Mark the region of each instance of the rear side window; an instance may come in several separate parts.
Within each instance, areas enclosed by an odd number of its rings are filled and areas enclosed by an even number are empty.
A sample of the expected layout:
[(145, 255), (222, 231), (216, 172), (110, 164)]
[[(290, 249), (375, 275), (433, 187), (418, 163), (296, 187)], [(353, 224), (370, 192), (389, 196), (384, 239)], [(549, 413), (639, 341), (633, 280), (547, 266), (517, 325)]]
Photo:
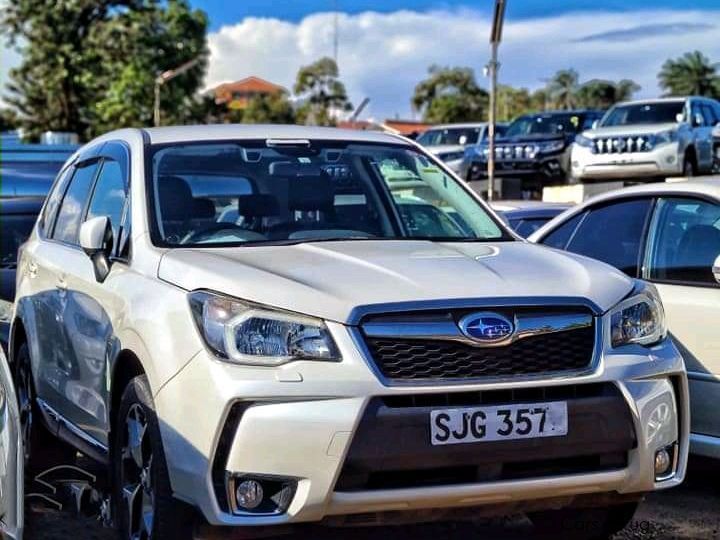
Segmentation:
[(541, 242), (544, 245), (558, 249), (566, 249), (568, 244), (579, 224), (587, 213), (580, 213), (567, 221), (544, 238)]
[(107, 216), (110, 220), (113, 232), (113, 239), (117, 244), (119, 237), (119, 231), (126, 198), (126, 185), (120, 164), (113, 160), (107, 160), (103, 162), (88, 210), (87, 219), (103, 216)]
[(77, 245), (79, 240), (79, 229), (83, 212), (98, 165), (94, 163), (86, 166), (77, 168), (61, 204), (51, 238), (68, 244)]
[(717, 286), (712, 270), (713, 263), (720, 254), (720, 206), (703, 200), (680, 198), (659, 200), (652, 229), (647, 270), (649, 279), (658, 281), (709, 286)]
[(651, 204), (651, 199), (638, 199), (619, 202), (605, 206), (592, 209), (583, 221), (567, 247), (569, 251), (602, 261), (615, 267), (632, 277), (637, 277), (639, 269), (640, 255), (643, 243), (643, 238), (647, 217)]

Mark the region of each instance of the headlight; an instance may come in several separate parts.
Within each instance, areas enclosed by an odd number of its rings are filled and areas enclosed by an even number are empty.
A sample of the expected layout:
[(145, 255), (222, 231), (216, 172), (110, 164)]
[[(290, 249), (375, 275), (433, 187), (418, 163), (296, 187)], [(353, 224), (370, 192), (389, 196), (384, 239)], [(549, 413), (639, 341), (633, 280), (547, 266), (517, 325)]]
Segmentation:
[(677, 131), (673, 130), (670, 130), (655, 134), (652, 138), (653, 138), (653, 146), (657, 146), (671, 143), (677, 141)]
[(546, 153), (552, 153), (560, 151), (565, 148), (565, 141), (553, 141), (551, 142), (543, 143), (540, 147), (541, 152)]
[(4, 300), (0, 300), (0, 323), (10, 323), (12, 319), (13, 303)]
[(643, 283), (641, 289), (633, 296), (619, 304), (610, 314), (611, 328), (611, 340), (612, 348), (630, 344), (636, 344), (648, 346), (653, 345), (664, 339), (667, 334), (664, 309), (654, 286)]
[(594, 140), (581, 134), (580, 134), (576, 136), (575, 141), (576, 144), (582, 147), (590, 148), (594, 148), (595, 145)]
[(189, 294), (189, 301), (195, 321), (206, 343), (220, 358), (245, 365), (276, 366), (299, 360), (340, 361), (340, 354), (326, 326), (322, 320), (255, 305), (217, 294), (203, 291), (196, 291)]

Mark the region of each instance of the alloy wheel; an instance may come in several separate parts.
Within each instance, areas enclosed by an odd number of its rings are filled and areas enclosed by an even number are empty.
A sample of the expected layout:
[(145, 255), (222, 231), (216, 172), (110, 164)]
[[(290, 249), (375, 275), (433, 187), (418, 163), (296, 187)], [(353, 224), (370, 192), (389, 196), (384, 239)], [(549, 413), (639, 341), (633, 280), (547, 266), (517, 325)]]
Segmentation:
[(121, 452), (121, 480), (123, 503), (125, 507), (125, 514), (123, 518), (127, 520), (127, 526), (128, 540), (150, 540), (152, 536), (155, 510), (155, 494), (152, 465), (153, 461), (152, 449), (148, 432), (148, 424), (142, 405), (135, 403), (129, 409), (125, 420), (123, 446)]
[(32, 439), (33, 419), (33, 406), (34, 396), (32, 384), (32, 380), (27, 362), (20, 358), (20, 364), (18, 370), (17, 393), (20, 417), (20, 425), (24, 449), (24, 456), (25, 464), (28, 465), (31, 454)]

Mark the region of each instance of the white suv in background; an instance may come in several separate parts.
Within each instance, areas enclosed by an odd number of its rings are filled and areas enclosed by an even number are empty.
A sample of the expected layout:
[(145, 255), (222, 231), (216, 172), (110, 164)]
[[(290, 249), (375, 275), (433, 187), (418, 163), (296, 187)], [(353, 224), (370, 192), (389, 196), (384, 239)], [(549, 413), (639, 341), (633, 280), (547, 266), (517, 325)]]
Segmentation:
[(673, 176), (690, 176), (712, 172), (714, 161), (714, 145), (713, 130), (720, 122), (720, 103), (711, 99), (699, 97), (670, 98), (622, 103), (611, 108), (595, 128), (584, 132), (576, 138), (571, 157), (572, 179), (580, 182), (619, 179), (658, 179)]
[[(655, 289), (600, 262), (522, 242), (467, 187), (416, 144), (388, 134), (290, 126), (215, 126), (115, 131), (84, 146), (61, 171), (35, 229), (20, 255), (11, 351), (19, 383), (38, 414), (23, 416), (28, 437), (45, 429), (107, 466), (116, 524), (125, 539), (176, 540), (197, 537), (238, 538), (237, 527), (287, 527), (314, 522), (337, 526), (456, 519), (526, 511), (540, 528), (601, 539), (627, 524), (644, 493), (679, 485), (687, 469), (689, 413), (687, 379), (681, 355), (666, 334), (663, 308)], [(31, 446), (30, 468), (55, 445)]]

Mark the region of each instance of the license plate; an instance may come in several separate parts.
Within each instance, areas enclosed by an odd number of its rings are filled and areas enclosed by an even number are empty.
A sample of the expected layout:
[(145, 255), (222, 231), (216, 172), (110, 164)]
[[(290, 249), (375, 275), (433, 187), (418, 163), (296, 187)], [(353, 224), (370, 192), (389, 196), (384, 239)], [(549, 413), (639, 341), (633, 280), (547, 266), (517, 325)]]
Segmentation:
[(450, 409), (431, 411), (430, 418), (432, 446), (478, 442), (565, 436), (568, 432), (567, 402), (551, 402), (549, 403), (518, 404), (456, 409)]

